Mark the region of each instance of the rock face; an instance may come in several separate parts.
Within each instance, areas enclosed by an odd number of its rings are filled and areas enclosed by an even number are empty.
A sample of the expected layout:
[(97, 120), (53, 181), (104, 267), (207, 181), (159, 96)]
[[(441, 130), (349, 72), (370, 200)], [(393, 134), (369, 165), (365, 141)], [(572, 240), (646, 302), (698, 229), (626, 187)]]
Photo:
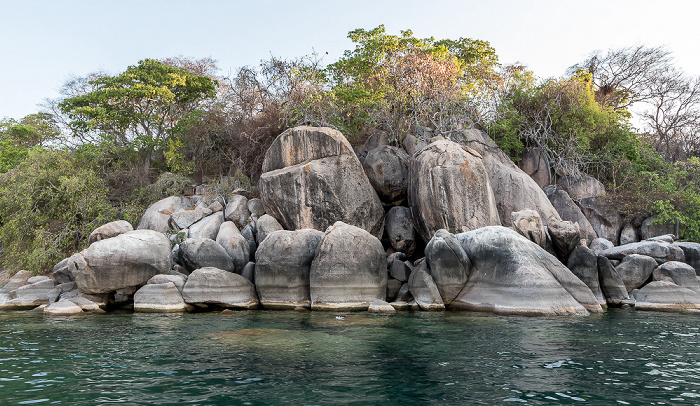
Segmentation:
[(170, 242), (162, 233), (150, 230), (137, 230), (121, 234), (112, 238), (95, 242), (80, 253), (72, 256), (69, 260), (69, 267), (80, 291), (89, 294), (107, 293), (121, 289), (132, 288), (137, 288), (143, 285), (156, 274), (168, 272), (172, 267)]
[(138, 230), (147, 229), (157, 231), (163, 233), (170, 229), (169, 222), (170, 217), (173, 213), (190, 208), (192, 205), (189, 199), (173, 196), (161, 200), (151, 205), (146, 211), (142, 217), (137, 227)]
[(683, 250), (684, 254), (684, 262), (694, 267), (696, 275), (700, 275), (700, 243), (688, 242), (678, 242), (674, 244), (679, 247)]
[(694, 310), (700, 309), (700, 294), (698, 291), (679, 286), (671, 282), (663, 281), (655, 281), (648, 284), (642, 288), (633, 292), (636, 301), (635, 308), (639, 310), (681, 311)]
[(466, 286), (452, 303), (450, 308), (510, 314), (537, 315), (586, 315), (589, 311), (602, 313), (602, 308), (590, 289), (553, 256), (537, 245), (510, 229), (502, 227), (486, 227), (471, 232), (458, 234), (456, 237), (472, 262), (472, 271)]
[(622, 225), (622, 218), (619, 213), (612, 206), (607, 203), (603, 197), (589, 197), (579, 201), (579, 205), (583, 213), (590, 222), (598, 237), (604, 238), (610, 241), (615, 245), (619, 245), (619, 236)]
[(586, 239), (588, 246), (597, 236), (597, 235), (591, 224), (582, 212), (578, 205), (574, 202), (564, 189), (557, 185), (548, 185), (543, 190), (553, 206), (561, 217), (562, 220), (578, 223), (582, 239)]
[(656, 261), (651, 257), (643, 255), (632, 254), (627, 256), (622, 260), (621, 264), (616, 267), (616, 271), (621, 278), (628, 292), (643, 286), (651, 276), (657, 265)]
[(261, 196), (266, 212), (278, 220), (285, 229), (293, 230), (305, 228), (324, 230), (336, 221), (342, 221), (364, 229), (378, 238), (382, 236), (384, 213), (382, 205), (364, 172), (350, 145), (340, 132), (328, 128), (296, 127), (284, 132), (274, 141), (266, 153), (259, 185)]
[(158, 284), (148, 284), (140, 288), (134, 295), (134, 311), (139, 312), (181, 312), (187, 310), (187, 305), (183, 299), (181, 293), (173, 282), (169, 282)]
[(311, 303), (309, 277), (311, 265), (324, 234), (317, 230), (307, 229), (292, 231), (283, 230), (272, 232), (258, 247), (254, 279), (259, 300), (264, 308), (281, 308), (310, 307)]
[(88, 237), (88, 245), (98, 241), (109, 238), (116, 237), (116, 236), (133, 230), (133, 226), (128, 222), (124, 220), (118, 220), (103, 225), (94, 230)]
[(526, 209), (520, 211), (511, 213), (511, 216), (513, 227), (518, 233), (543, 248), (546, 248), (547, 244), (547, 235), (539, 215), (535, 210)]
[[(450, 304), (466, 285), (471, 269), (471, 263), (466, 254), (454, 235), (445, 230), (438, 230), (425, 248), (426, 261), (430, 275), (434, 281), (444, 304)], [(414, 294), (416, 301), (420, 303), (416, 295)]]
[(487, 171), (497, 204), (497, 208), (502, 224), (507, 227), (511, 226), (511, 213), (528, 208), (537, 210), (544, 224), (548, 224), (553, 220), (562, 220), (559, 215), (547, 198), (543, 191), (531, 177), (517, 167), (512, 161), (495, 143), (485, 132), (475, 129), (463, 131), (463, 142), (480, 153)]
[(365, 309), (374, 301), (378, 299), (385, 300), (387, 281), (386, 257), (381, 242), (363, 229), (340, 222), (337, 222), (326, 230), (310, 268), (310, 293), (312, 309)]
[(409, 290), (416, 302), (422, 310), (444, 310), (445, 308), (441, 295), (433, 279), (425, 268), (424, 262), (412, 272), (408, 282)]
[(579, 245), (571, 254), (568, 259), (567, 266), (571, 271), (575, 275), (589, 287), (596, 298), (601, 305), (605, 305), (606, 301), (600, 287), (597, 256), (589, 249)]
[(436, 141), (419, 152), (409, 166), (408, 199), (416, 229), (426, 243), (438, 229), (445, 229), (453, 233), (473, 230), (484, 226), (500, 224), (494, 196), (485, 167), (479, 154), (474, 150), (467, 151), (454, 142), (448, 141)]
[(406, 198), (406, 190), (408, 171), (409, 155), (402, 149), (386, 145), (369, 151), (366, 156), (363, 162), (363, 168), (371, 184), (379, 196), (380, 200), (387, 205), (394, 206), (402, 205)]
[(234, 272), (234, 262), (223, 247), (215, 241), (207, 238), (199, 238), (197, 239), (187, 238), (180, 246), (178, 254), (180, 262), (187, 271), (191, 272), (199, 268), (210, 267), (218, 268), (230, 272)]
[(389, 210), (385, 218), (385, 228), (386, 234), (389, 238), (391, 245), (396, 251), (405, 253), (409, 257), (413, 255), (416, 245), (416, 241), (417, 235), (414, 226), (411, 211), (408, 207), (400, 206), (395, 206)]
[(247, 241), (238, 230), (234, 223), (230, 221), (225, 221), (220, 227), (216, 238), (216, 242), (223, 247), (225, 251), (231, 259), (233, 263), (233, 272), (240, 274), (250, 258), (250, 246)]
[(577, 200), (581, 200), (586, 198), (604, 196), (606, 195), (606, 191), (604, 185), (596, 179), (587, 175), (582, 175), (577, 177), (573, 176), (560, 176), (557, 181), (560, 186), (565, 190), (572, 199)]
[(213, 305), (223, 307), (251, 309), (258, 307), (258, 302), (253, 284), (247, 279), (240, 275), (228, 272), (224, 270), (210, 267), (206, 267), (195, 270), (188, 278), (182, 292), (182, 296), (186, 303), (197, 305)]
[(608, 304), (612, 306), (618, 306), (631, 301), (622, 279), (614, 268), (609, 259), (598, 255), (597, 259), (599, 278), (601, 290)]
[(660, 263), (671, 261), (684, 261), (684, 254), (682, 249), (676, 245), (663, 242), (651, 241), (640, 241), (642, 242), (627, 244), (627, 245), (610, 248), (603, 251), (599, 254), (611, 259), (621, 260), (628, 255), (635, 254), (650, 256)]
[(668, 223), (666, 224), (654, 224), (655, 217), (651, 217), (644, 220), (641, 226), (640, 230), (642, 239), (646, 240), (650, 238), (668, 234), (678, 235), (678, 230), (675, 224)]

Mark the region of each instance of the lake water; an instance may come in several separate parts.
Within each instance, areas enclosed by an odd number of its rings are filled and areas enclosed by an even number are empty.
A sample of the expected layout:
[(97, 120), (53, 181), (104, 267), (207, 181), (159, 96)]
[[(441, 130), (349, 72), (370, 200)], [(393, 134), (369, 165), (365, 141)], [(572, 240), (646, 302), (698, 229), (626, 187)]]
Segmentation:
[(0, 405), (46, 404), (79, 405), (116, 404), (271, 405), (450, 405), (519, 403), (538, 404), (700, 404), (700, 333), (698, 316), (621, 310), (585, 317), (537, 318), (505, 317), (465, 313), (405, 313), (391, 314), (249, 311), (226, 315), (217, 313), (168, 315), (123, 313), (60, 318), (30, 313), (0, 313)]

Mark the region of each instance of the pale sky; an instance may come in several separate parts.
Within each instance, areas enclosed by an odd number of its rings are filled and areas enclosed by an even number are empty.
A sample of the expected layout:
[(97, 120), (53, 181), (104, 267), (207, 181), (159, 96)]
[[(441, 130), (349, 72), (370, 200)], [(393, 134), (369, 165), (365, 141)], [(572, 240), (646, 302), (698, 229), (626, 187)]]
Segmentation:
[(644, 44), (650, 46), (666, 45), (675, 57), (676, 65), (693, 75), (700, 75), (700, 0), (493, 0), (487, 1), (415, 0), (326, 0), (196, 1), (172, 0), (0, 0), (0, 117), (18, 118), (39, 111), (38, 105), (46, 98), (57, 97), (60, 86), (68, 77), (103, 70), (115, 75), (144, 58), (162, 58), (183, 55), (197, 58), (213, 57), (224, 74), (244, 65), (256, 65), (271, 55), (290, 58), (316, 52), (324, 54), (324, 62), (331, 63), (353, 45), (347, 38), (348, 31), (358, 28), (371, 29), (383, 23), (391, 35), (411, 28), (416, 36), (454, 39), (465, 37), (489, 41), (496, 51), (501, 63), (522, 62), (542, 78), (563, 76), (568, 67), (583, 60), (590, 52)]

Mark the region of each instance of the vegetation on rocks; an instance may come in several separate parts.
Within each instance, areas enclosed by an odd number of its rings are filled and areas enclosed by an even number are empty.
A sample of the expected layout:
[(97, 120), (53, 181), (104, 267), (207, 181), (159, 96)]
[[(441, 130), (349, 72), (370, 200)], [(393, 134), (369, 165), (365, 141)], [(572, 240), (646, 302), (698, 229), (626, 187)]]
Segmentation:
[(300, 124), (329, 126), (340, 130), (355, 147), (376, 131), (384, 131), (391, 140), (400, 143), (409, 135), (424, 140), (436, 134), (459, 141), (458, 131), (471, 127), (484, 128), (516, 162), (523, 149), (538, 147), (556, 175), (586, 174), (601, 180), (608, 189), (609, 199), (631, 223), (657, 213), (657, 222), (680, 222), (681, 237), (700, 241), (700, 170), (698, 132), (700, 120), (700, 79), (688, 77), (675, 66), (667, 49), (641, 46), (595, 53), (571, 68), (564, 77), (541, 79), (522, 65), (500, 65), (495, 49), (487, 42), (468, 38), (451, 39), (417, 38), (410, 29), (393, 36), (382, 25), (373, 29), (356, 29), (347, 35), (355, 45), (338, 60), (327, 64), (315, 55), (286, 60), (272, 57), (256, 66), (245, 66), (226, 77), (219, 75), (215, 60), (179, 57), (160, 60), (146, 59), (115, 75), (99, 72), (65, 82), (60, 99), (47, 101), (42, 111), (19, 120), (0, 120), (0, 269), (45, 272), (66, 255), (86, 247), (88, 234), (100, 224), (121, 218), (135, 224), (148, 205), (170, 194), (187, 194), (196, 183), (211, 182), (213, 192), (225, 194), (235, 187), (253, 188), (259, 181), (266, 150), (283, 130)]

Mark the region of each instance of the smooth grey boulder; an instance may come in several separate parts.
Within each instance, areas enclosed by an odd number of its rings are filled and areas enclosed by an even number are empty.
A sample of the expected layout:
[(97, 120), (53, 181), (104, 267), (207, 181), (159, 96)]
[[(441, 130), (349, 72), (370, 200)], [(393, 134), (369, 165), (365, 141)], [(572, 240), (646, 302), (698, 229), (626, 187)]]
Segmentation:
[[(564, 221), (568, 221), (579, 224), (581, 238), (585, 239), (589, 246), (593, 240), (597, 238), (596, 232), (593, 227), (579, 207), (561, 186), (555, 185), (545, 186), (543, 190), (553, 206)], [(551, 222), (548, 224), (551, 226)]]
[(360, 227), (378, 238), (382, 236), (383, 230), (384, 210), (379, 198), (371, 185), (349, 143), (341, 133), (333, 129), (301, 126), (292, 128), (279, 135), (271, 145), (266, 153), (259, 185), (260, 193), (266, 212), (278, 220), (285, 229), (292, 230), (307, 228), (324, 230), (335, 222), (340, 221)]
[(219, 231), (216, 237), (216, 242), (223, 247), (225, 251), (232, 260), (233, 264), (233, 272), (240, 274), (242, 272), (243, 268), (250, 260), (250, 246), (245, 238), (239, 231), (234, 223), (230, 221), (226, 221), (220, 226)]
[(271, 233), (261, 243), (257, 251), (254, 277), (256, 290), (261, 304), (264, 308), (286, 308), (293, 309), (297, 307), (310, 307), (311, 303), (309, 278), (311, 265), (324, 234), (317, 230), (307, 229), (293, 231), (279, 230)]
[(341, 222), (337, 222), (326, 230), (310, 268), (310, 293), (312, 309), (345, 310), (365, 310), (369, 304), (378, 299), (385, 300), (387, 283), (386, 257), (381, 242), (375, 237), (363, 229)]
[(170, 229), (169, 222), (170, 217), (173, 213), (191, 208), (193, 205), (189, 199), (176, 196), (172, 196), (161, 200), (151, 205), (146, 211), (142, 217), (137, 227), (138, 230), (148, 229), (164, 233)]
[(217, 212), (222, 211), (226, 208), (225, 207), (221, 202), (217, 200), (209, 204), (207, 207), (213, 213)]
[(543, 191), (531, 177), (520, 169), (496, 144), (484, 131), (472, 128), (461, 132), (461, 141), (481, 154), (497, 204), (498, 215), (503, 226), (510, 227), (511, 223), (510, 214), (526, 208), (537, 210), (544, 224), (548, 224), (553, 220), (561, 220), (561, 218)]
[(385, 313), (389, 314), (397, 312), (392, 305), (387, 302), (383, 300), (378, 299), (371, 303), (368, 308), (368, 312), (379, 313)]
[(14, 290), (22, 286), (26, 285), (27, 282), (32, 276), (30, 272), (25, 270), (20, 270), (12, 276), (6, 284), (0, 289), (0, 293), (9, 293)]
[(365, 173), (370, 183), (384, 204), (390, 206), (399, 206), (406, 200), (406, 193), (408, 170), (408, 165), (410, 158), (404, 150), (396, 147), (386, 145), (370, 150), (367, 154), (362, 165)]
[(235, 194), (230, 197), (228, 202), (226, 205), (224, 213), (225, 221), (232, 221), (237, 227), (242, 228), (246, 226), (251, 215), (251, 214), (248, 208), (248, 200), (246, 197)]
[[(452, 301), (459, 294), (466, 284), (471, 270), (471, 263), (465, 252), (454, 235), (445, 230), (438, 230), (425, 248), (426, 262), (428, 266), (428, 271), (435, 283), (442, 299), (445, 305), (449, 305)], [(414, 297), (420, 305), (420, 302), (414, 293)]]
[(552, 183), (553, 179), (553, 172), (546, 157), (539, 148), (527, 148), (519, 155), (518, 167), (532, 178), (540, 187), (544, 187)]
[(172, 267), (171, 248), (168, 238), (162, 233), (150, 230), (138, 230), (121, 234), (112, 238), (96, 242), (81, 252), (70, 257), (69, 262), (69, 267), (80, 292), (93, 294), (113, 292), (120, 289), (140, 287), (146, 283), (152, 276), (169, 271)]
[(580, 229), (578, 223), (573, 223), (569, 221), (563, 221), (553, 220), (548, 226), (547, 231), (551, 239), (552, 247), (555, 254), (562, 263), (566, 263), (571, 253), (577, 247), (581, 245), (581, 238)]
[(203, 218), (213, 213), (214, 212), (208, 209), (202, 209), (201, 207), (197, 207), (192, 209), (179, 211), (171, 214), (170, 216), (169, 223), (170, 228), (174, 230), (179, 230), (188, 229), (189, 227)]
[(66, 283), (74, 281), (74, 278), (71, 271), (69, 267), (69, 258), (65, 258), (55, 265), (52, 272), (52, 276), (56, 283)]
[(526, 238), (543, 248), (547, 249), (547, 234), (541, 219), (537, 211), (529, 209), (525, 209), (520, 211), (511, 213), (512, 226), (514, 230)]
[(188, 238), (197, 239), (206, 238), (212, 240), (216, 239), (220, 227), (224, 222), (224, 216), (223, 212), (218, 212), (203, 218), (189, 227)]
[(639, 242), (639, 240), (636, 229), (634, 226), (627, 222), (622, 228), (620, 235), (620, 245), (623, 245), (632, 243)]
[(361, 161), (364, 160), (368, 152), (381, 147), (390, 145), (389, 134), (384, 131), (378, 131), (371, 134), (360, 147), (356, 148), (355, 152), (357, 156)]
[(598, 254), (611, 259), (623, 260), (627, 255), (635, 254), (648, 256), (653, 258), (659, 263), (670, 261), (684, 261), (684, 253), (682, 249), (676, 245), (664, 242), (650, 241), (642, 241), (640, 242), (628, 244), (607, 249)]
[(390, 302), (394, 301), (397, 297), (399, 292), (402, 285), (402, 282), (396, 279), (390, 278), (389, 278), (387, 282), (387, 290), (386, 297), (388, 302)]
[(608, 203), (604, 197), (590, 197), (579, 200), (579, 206), (581, 210), (591, 224), (598, 237), (604, 238), (610, 241), (615, 245), (619, 245), (619, 236), (622, 226), (622, 218), (619, 212), (613, 206)]
[(259, 247), (268, 235), (276, 231), (284, 230), (277, 220), (271, 216), (267, 215), (262, 215), (256, 222), (256, 241)]
[(573, 251), (568, 258), (567, 268), (589, 287), (601, 306), (606, 305), (606, 300), (603, 294), (600, 286), (597, 256), (589, 248), (582, 246), (578, 246)]
[(253, 217), (259, 218), (265, 214), (265, 210), (264, 207), (262, 200), (258, 198), (253, 198), (248, 200), (248, 209)]
[(598, 255), (597, 260), (599, 279), (601, 290), (609, 306), (620, 306), (624, 304), (631, 304), (632, 302), (622, 279), (617, 272), (610, 260)]
[(121, 234), (131, 231), (133, 231), (133, 226), (128, 222), (124, 220), (119, 220), (117, 221), (109, 222), (99, 227), (92, 231), (88, 238), (88, 244), (91, 244), (97, 241), (114, 237)]
[(234, 272), (234, 264), (232, 259), (223, 247), (214, 240), (206, 238), (189, 238), (180, 244), (179, 253), (180, 262), (187, 272), (191, 272), (199, 268), (210, 267), (218, 268), (230, 272)]
[(388, 268), (389, 274), (392, 278), (397, 280), (401, 282), (407, 282), (409, 277), (412, 270), (405, 262), (397, 259), (391, 261)]
[(189, 276), (182, 292), (182, 296), (186, 303), (196, 305), (211, 305), (234, 308), (253, 309), (258, 307), (258, 301), (253, 284), (243, 276), (220, 269), (211, 267), (205, 267), (196, 270)]
[(601, 253), (608, 249), (614, 248), (614, 244), (610, 241), (604, 238), (597, 238), (592, 241), (590, 245), (590, 249), (597, 255), (601, 255)]
[(486, 226), (500, 224), (495, 198), (489, 182), (489, 178), (481, 157), (476, 151), (462, 148), (459, 144), (445, 140), (433, 142), (418, 153), (409, 164), (408, 202), (416, 229), (425, 242), (429, 241), (437, 230), (444, 229), (454, 233), (472, 230)]
[(255, 278), (255, 263), (253, 262), (248, 262), (241, 273), (241, 275), (253, 283), (255, 283), (254, 276)]
[(50, 279), (43, 279), (21, 286), (10, 292), (12, 299), (0, 305), (0, 309), (7, 309), (18, 310), (31, 309), (49, 303), (49, 295), (55, 286), (54, 281)]
[(183, 312), (187, 310), (187, 306), (178, 287), (172, 282), (155, 284), (147, 284), (134, 293), (134, 312)]
[(596, 179), (590, 176), (581, 173), (579, 176), (573, 176), (567, 175), (558, 177), (557, 182), (568, 194), (573, 200), (580, 200), (593, 197), (606, 196), (606, 191), (604, 185)]
[(700, 276), (700, 243), (690, 242), (676, 242), (675, 245), (679, 247), (683, 250), (684, 254), (684, 262), (694, 267), (696, 274)]
[(653, 281), (642, 288), (632, 292), (636, 301), (634, 309), (641, 310), (672, 311), (682, 312), (690, 310), (700, 310), (700, 293), (695, 290), (679, 286), (671, 282), (665, 281)]
[(163, 274), (155, 275), (155, 276), (148, 280), (147, 285), (158, 284), (162, 284), (173, 283), (177, 288), (181, 292), (187, 279), (185, 275)]
[(409, 257), (413, 255), (416, 247), (416, 241), (417, 237), (410, 208), (402, 206), (395, 206), (388, 211), (385, 218), (385, 231), (390, 241), (392, 247), (397, 251), (405, 253)]
[(646, 241), (651, 241), (664, 242), (669, 244), (673, 244), (675, 241), (675, 236), (672, 234), (665, 234), (663, 235), (647, 238)]
[(255, 257), (255, 253), (257, 249), (256, 236), (256, 229), (254, 223), (250, 223), (240, 231), (242, 235), (248, 243), (249, 246), (250, 260), (253, 261)]
[(655, 224), (655, 215), (644, 220), (641, 225), (640, 232), (642, 240), (647, 240), (653, 237), (660, 236), (667, 234), (671, 234), (677, 236), (679, 231), (677, 225), (673, 223), (669, 223)]
[(61, 295), (67, 292), (77, 290), (77, 284), (74, 282), (69, 282), (67, 283), (63, 283), (55, 285), (54, 288), (47, 293), (48, 298), (50, 303), (56, 302)]
[(424, 148), (428, 145), (426, 141), (422, 139), (418, 139), (412, 134), (406, 134), (403, 138), (401, 143), (404, 149), (409, 156), (413, 156), (417, 152)]
[(653, 279), (657, 281), (662, 280), (667, 280), (676, 284), (677, 285), (700, 291), (700, 283), (697, 278), (694, 268), (686, 263), (674, 261), (670, 261), (658, 266), (653, 272)]
[(641, 287), (649, 280), (657, 264), (654, 258), (648, 256), (635, 254), (632, 254), (625, 257), (619, 265), (615, 269), (618, 274), (621, 278), (628, 292)]
[(455, 235), (472, 263), (472, 270), (467, 284), (450, 306), (451, 309), (458, 309), (509, 314), (534, 315), (585, 315), (591, 312), (602, 312), (602, 308), (589, 288), (553, 256), (540, 247), (511, 229), (496, 226), (482, 228), (471, 232)]
[(433, 279), (427, 271), (426, 268), (426, 262), (424, 261), (412, 272), (408, 282), (409, 291), (422, 310), (432, 311), (435, 310), (444, 310), (445, 306), (438, 288)]
[(62, 301), (58, 302), (51, 303), (43, 309), (43, 313), (49, 315), (59, 316), (63, 316), (78, 315), (83, 314), (83, 309), (74, 303), (70, 301)]

